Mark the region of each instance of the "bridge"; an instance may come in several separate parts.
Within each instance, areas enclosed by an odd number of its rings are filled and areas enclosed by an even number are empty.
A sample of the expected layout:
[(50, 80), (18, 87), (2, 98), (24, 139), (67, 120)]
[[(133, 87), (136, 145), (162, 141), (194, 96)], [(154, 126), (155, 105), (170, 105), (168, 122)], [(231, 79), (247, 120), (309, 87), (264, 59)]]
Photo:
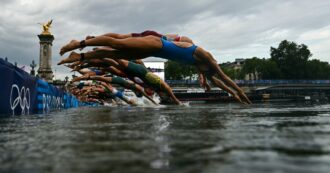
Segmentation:
[[(268, 85), (266, 86), (273, 85), (282, 85), (289, 84), (287, 85), (296, 84), (315, 84), (320, 85), (318, 84), (325, 85), (330, 85), (330, 80), (234, 80), (236, 84), (237, 84), (240, 86), (263, 86)], [(190, 87), (199, 86), (199, 84), (198, 80), (166, 80), (166, 81), (170, 86), (174, 87), (181, 86), (185, 86)]]
[[(235, 80), (236, 84), (242, 88), (253, 100), (258, 100), (267, 98), (272, 99), (330, 99), (330, 80)], [(193, 91), (189, 93), (194, 93), (194, 90), (198, 92), (199, 97), (208, 98), (212, 95), (212, 93), (201, 94), (201, 89), (198, 80), (169, 80), (165, 81), (173, 88), (174, 93), (181, 95), (185, 89), (187, 91)], [(212, 89), (218, 89), (213, 86)], [(223, 97), (223, 90), (221, 94)], [(187, 94), (191, 96), (193, 94)]]

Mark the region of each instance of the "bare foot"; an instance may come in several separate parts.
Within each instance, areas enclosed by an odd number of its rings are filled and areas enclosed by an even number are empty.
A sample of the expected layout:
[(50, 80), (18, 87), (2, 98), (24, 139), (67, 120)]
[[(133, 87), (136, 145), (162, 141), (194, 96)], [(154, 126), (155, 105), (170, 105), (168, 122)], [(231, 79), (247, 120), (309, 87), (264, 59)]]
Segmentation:
[(87, 75), (85, 75), (78, 77), (73, 78), (71, 81), (74, 82), (82, 80), (88, 80), (90, 76), (88, 73)]
[(70, 63), (78, 61), (80, 61), (81, 57), (81, 55), (75, 52), (71, 52), (71, 53), (68, 58), (66, 58), (60, 61), (58, 64), (59, 65), (66, 63)]
[(69, 43), (61, 48), (60, 53), (61, 56), (67, 52), (78, 48), (80, 47), (80, 42), (77, 40), (71, 40), (70, 43)]
[(78, 77), (73, 78), (70, 82), (73, 83), (80, 80), (80, 78)]
[(67, 65), (63, 65), (69, 68), (74, 69), (75, 65), (74, 67), (72, 64), (65, 64)]
[(81, 70), (81, 66), (74, 66), (71, 71), (72, 72)]

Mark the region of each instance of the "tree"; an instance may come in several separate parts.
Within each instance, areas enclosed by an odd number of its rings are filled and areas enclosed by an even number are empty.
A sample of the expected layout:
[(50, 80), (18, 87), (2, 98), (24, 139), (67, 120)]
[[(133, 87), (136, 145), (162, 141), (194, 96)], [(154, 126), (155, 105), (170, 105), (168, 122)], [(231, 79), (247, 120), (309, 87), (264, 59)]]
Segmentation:
[(326, 62), (321, 62), (320, 60), (314, 59), (315, 60), (308, 61), (307, 64), (306, 79), (330, 79), (330, 65)]
[(241, 74), (241, 70), (240, 69), (236, 69), (231, 67), (229, 67), (224, 64), (223, 64), (221, 65), (220, 66), (220, 67), (224, 73), (230, 77), (232, 79), (241, 79), (240, 72)]
[(289, 42), (291, 41), (284, 40), (279, 44), (278, 48), (273, 48), (272, 46), (270, 50), (271, 60), (272, 60), (277, 63), (278, 67), (282, 73), (282, 77), (286, 79), (304, 79), (306, 76), (306, 65), (308, 60), (312, 55), (307, 46), (303, 44), (299, 45), (298, 45), (294, 42)]
[(181, 64), (174, 61), (170, 61), (170, 60), (165, 63), (165, 78), (171, 80), (180, 80), (189, 78), (190, 79), (195, 75), (197, 75), (197, 71), (195, 67), (194, 66)]
[(252, 74), (254, 79), (258, 78), (257, 77), (261, 79), (277, 79), (281, 78), (281, 74), (280, 70), (277, 65), (276, 62), (270, 59), (264, 59), (266, 58), (261, 59), (256, 57), (254, 57), (250, 59), (246, 59), (241, 71), (241, 75), (239, 75), (243, 78), (248, 74)]
[(260, 78), (263, 79), (280, 79), (281, 77), (281, 72), (279, 68), (278, 67), (276, 62), (270, 59), (263, 59), (259, 68), (257, 69), (260, 74)]
[(241, 77), (245, 78), (244, 77), (248, 74), (252, 74), (253, 75), (253, 79), (257, 79), (257, 76), (260, 71), (259, 68), (260, 70), (260, 65), (262, 64), (262, 60), (256, 57), (254, 57), (250, 59), (246, 59), (243, 66), (241, 70)]

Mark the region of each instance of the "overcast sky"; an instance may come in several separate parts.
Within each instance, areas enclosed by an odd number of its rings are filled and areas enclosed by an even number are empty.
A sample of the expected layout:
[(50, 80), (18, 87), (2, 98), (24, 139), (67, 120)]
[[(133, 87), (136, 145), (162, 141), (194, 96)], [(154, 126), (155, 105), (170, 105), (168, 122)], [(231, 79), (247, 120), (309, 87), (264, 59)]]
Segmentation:
[(111, 32), (121, 33), (140, 32), (149, 29), (158, 31), (162, 33), (175, 33), (188, 36), (193, 39), (196, 44), (211, 52), (219, 62), (233, 61), (237, 58), (250, 58), (255, 56), (268, 58), (270, 53), (270, 46), (277, 47), (280, 42), (285, 39), (301, 44), (307, 44), (313, 55), (312, 59), (317, 59), (330, 62), (330, 1), (324, 0), (250, 0), (246, 1), (240, 0), (87, 0), (0, 0), (1, 5), (0, 22), (0, 57), (8, 57), (9, 61), (24, 65), (29, 64), (32, 60), (39, 61), (39, 41), (37, 35), (41, 33), (42, 29), (37, 23), (54, 19), (51, 32), (55, 37), (53, 44), (53, 63), (57, 78), (63, 78), (68, 72), (65, 67), (55, 65), (61, 58), (58, 54), (60, 47), (72, 39), (82, 39), (87, 35), (96, 35)]

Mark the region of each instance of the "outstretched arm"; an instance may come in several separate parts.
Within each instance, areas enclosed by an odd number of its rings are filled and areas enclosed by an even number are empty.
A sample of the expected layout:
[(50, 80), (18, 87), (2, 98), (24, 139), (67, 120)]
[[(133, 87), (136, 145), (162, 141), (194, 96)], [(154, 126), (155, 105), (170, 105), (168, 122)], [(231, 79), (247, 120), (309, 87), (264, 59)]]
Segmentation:
[(119, 91), (114, 88), (109, 84), (104, 82), (101, 82), (101, 85), (106, 89), (109, 91), (115, 96), (122, 100), (128, 104), (132, 105), (136, 105), (136, 103), (132, 100), (130, 100), (121, 93), (119, 93)]
[(144, 90), (140, 85), (136, 84), (134, 84), (136, 89), (137, 89), (138, 92), (142, 93), (143, 97), (144, 96), (149, 100), (156, 105), (158, 105), (150, 96), (146, 94)]
[[(247, 96), (245, 94), (242, 89), (238, 87), (234, 81), (224, 73), (220, 67), (217, 62), (210, 53), (199, 47), (198, 47), (194, 53), (195, 56), (198, 57), (199, 61), (205, 65), (207, 65), (209, 69), (213, 70), (220, 78), (222, 82), (223, 82), (228, 85), (222, 85), (227, 87), (225, 88), (232, 88), (236, 91), (240, 98), (240, 100), (241, 100), (249, 104), (251, 103), (251, 102)], [(215, 77), (213, 74), (212, 79), (215, 79)], [(215, 81), (217, 80), (212, 80)], [(220, 82), (215, 82), (218, 83)]]
[(199, 76), (199, 80), (201, 85), (206, 91), (210, 91), (211, 89), (211, 88), (209, 84), (205, 75), (206, 74), (200, 73)]
[(205, 74), (202, 72), (198, 66), (195, 67), (197, 68), (199, 75), (199, 82), (202, 88), (203, 87), (206, 91), (210, 91), (211, 89), (211, 88), (208, 82), (207, 81)]
[(165, 82), (161, 80), (160, 83), (161, 81), (161, 87), (164, 92), (165, 90), (165, 94), (166, 92), (169, 97), (170, 95), (170, 97), (173, 101), (174, 102), (176, 103), (174, 104), (181, 105), (183, 104), (177, 99), (172, 90), (170, 86)]

